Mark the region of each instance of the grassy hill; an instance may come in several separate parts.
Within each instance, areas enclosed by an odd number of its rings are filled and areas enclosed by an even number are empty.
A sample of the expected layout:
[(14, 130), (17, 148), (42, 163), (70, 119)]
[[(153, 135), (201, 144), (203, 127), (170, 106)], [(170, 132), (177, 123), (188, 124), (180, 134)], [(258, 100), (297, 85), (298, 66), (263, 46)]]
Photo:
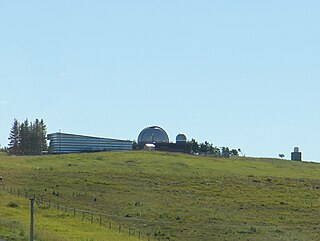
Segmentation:
[[(157, 152), (126, 152), (122, 153), (108, 152), (87, 154), (22, 157), (11, 157), (0, 155), (0, 174), (5, 178), (2, 182), (6, 189), (0, 193), (2, 199), (0, 217), (0, 232), (6, 235), (19, 227), (27, 232), (28, 215), (27, 200), (6, 194), (11, 190), (19, 190), (21, 195), (34, 193), (53, 203), (72, 208), (90, 210), (102, 215), (102, 228), (96, 217), (91, 225), (90, 215), (86, 214), (84, 222), (80, 212), (73, 218), (72, 209), (68, 212), (40, 206), (36, 208), (36, 221), (43, 223), (38, 228), (39, 238), (46, 240), (138, 240), (138, 229), (142, 240), (148, 240), (148, 233), (151, 240), (181, 240), (185, 241), (228, 240), (320, 240), (320, 203), (319, 199), (320, 189), (320, 164), (297, 162), (276, 159), (236, 158), (216, 158)], [(18, 208), (11, 208), (7, 206), (10, 200), (19, 204)], [(134, 231), (129, 239), (128, 228)], [(117, 231), (119, 226), (123, 227), (119, 235)], [(63, 223), (63, 228), (53, 223)], [(111, 220), (112, 228), (108, 229)], [(87, 232), (83, 233), (85, 225)]]

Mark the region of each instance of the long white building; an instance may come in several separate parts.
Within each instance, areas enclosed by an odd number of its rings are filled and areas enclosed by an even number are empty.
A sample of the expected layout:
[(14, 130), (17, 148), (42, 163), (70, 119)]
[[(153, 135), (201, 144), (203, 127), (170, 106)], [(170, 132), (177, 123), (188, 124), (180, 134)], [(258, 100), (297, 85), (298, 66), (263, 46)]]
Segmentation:
[(57, 133), (48, 134), (46, 138), (50, 141), (49, 144), (49, 153), (54, 154), (74, 153), (87, 152), (110, 151), (125, 151), (132, 150), (133, 141), (115, 139), (95, 137), (80, 135), (57, 132)]

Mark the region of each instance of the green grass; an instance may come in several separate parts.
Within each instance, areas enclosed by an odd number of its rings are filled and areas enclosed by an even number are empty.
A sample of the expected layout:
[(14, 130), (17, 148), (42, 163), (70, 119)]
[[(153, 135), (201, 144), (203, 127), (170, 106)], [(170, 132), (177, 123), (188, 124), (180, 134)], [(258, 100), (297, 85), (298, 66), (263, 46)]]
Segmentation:
[[(318, 217), (320, 213), (320, 164), (297, 162), (275, 159), (239, 158), (215, 158), (168, 153), (148, 152), (108, 152), (87, 154), (22, 157), (11, 157), (0, 155), (0, 175), (4, 176), (3, 184), (7, 187), (26, 188), (52, 202), (80, 209), (84, 209), (107, 215), (105, 225), (110, 220), (116, 225), (135, 228), (144, 234), (151, 233), (154, 241), (160, 236), (162, 240), (207, 241), (211, 240), (320, 240)], [(53, 231), (47, 226), (41, 228), (46, 234), (66, 238), (61, 240), (82, 240), (77, 237), (69, 237), (66, 233), (76, 235), (90, 222), (72, 218), (70, 213), (66, 215), (70, 222), (63, 223), (63, 227), (68, 228), (76, 223), (77, 227), (65, 233), (61, 230)], [(55, 222), (61, 223), (59, 213), (55, 215), (50, 213), (56, 211), (51, 209), (42, 210), (44, 217), (48, 212), (50, 217), (42, 222), (48, 225)], [(94, 223), (91, 228), (98, 228), (92, 233), (105, 236), (98, 223)], [(92, 236), (88, 230), (87, 240), (104, 240), (99, 237)], [(120, 239), (105, 239), (108, 240), (128, 240), (128, 238), (111, 232)], [(9, 220), (17, 220), (17, 213), (12, 213)], [(6, 229), (3, 233), (10, 231), (10, 224), (5, 224)], [(0, 222), (5, 219), (0, 215)], [(8, 200), (13, 197), (5, 195)], [(59, 240), (47, 238), (43, 240)], [(14, 210), (5, 206), (7, 210)]]
[[(62, 212), (37, 205), (35, 205), (35, 240), (51, 240), (55, 241), (70, 240), (112, 240), (117, 241), (128, 240), (128, 237), (123, 235), (119, 235), (115, 230), (111, 231), (107, 228), (103, 228), (96, 223), (92, 223), (78, 218), (74, 218), (72, 214)], [(29, 206), (29, 201), (27, 200), (10, 195), (6, 195), (0, 194), (1, 200), (0, 211), (1, 215), (0, 222), (0, 234), (2, 231), (2, 237), (8, 240), (28, 240), (29, 220), (30, 211)], [(135, 238), (130, 238), (131, 241), (138, 240)], [(7, 205), (9, 204), (16, 204), (14, 205)]]

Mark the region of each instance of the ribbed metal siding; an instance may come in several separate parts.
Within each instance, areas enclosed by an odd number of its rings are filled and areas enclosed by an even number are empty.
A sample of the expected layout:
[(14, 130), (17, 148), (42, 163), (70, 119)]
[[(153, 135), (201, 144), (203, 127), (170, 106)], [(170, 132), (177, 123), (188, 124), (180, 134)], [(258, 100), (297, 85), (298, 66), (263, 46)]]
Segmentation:
[(84, 152), (105, 151), (123, 151), (132, 150), (132, 141), (119, 140), (115, 139), (103, 138), (86, 136), (70, 134), (62, 133), (54, 133), (47, 136), (47, 137), (50, 142), (49, 147), (49, 153), (55, 154), (64, 153), (75, 153)]

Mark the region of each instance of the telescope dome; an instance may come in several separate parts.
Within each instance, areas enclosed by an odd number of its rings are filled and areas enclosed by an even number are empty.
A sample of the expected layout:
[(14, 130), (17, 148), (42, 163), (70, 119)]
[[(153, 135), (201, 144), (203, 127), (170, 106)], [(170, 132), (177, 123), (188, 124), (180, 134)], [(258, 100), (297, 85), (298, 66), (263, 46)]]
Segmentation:
[(138, 137), (138, 143), (139, 145), (149, 143), (169, 143), (169, 139), (167, 134), (165, 131), (165, 130), (158, 126), (153, 126), (145, 128), (141, 131)]

